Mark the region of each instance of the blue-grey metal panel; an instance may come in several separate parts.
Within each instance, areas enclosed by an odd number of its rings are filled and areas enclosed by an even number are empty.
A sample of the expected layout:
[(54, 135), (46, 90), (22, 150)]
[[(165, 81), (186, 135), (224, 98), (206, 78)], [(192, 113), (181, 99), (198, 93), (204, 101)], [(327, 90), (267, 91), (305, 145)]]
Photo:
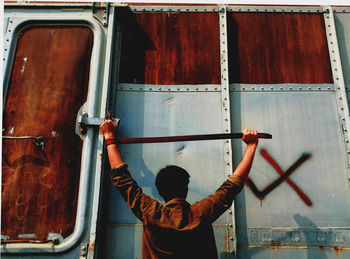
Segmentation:
[(334, 15), (338, 42), (341, 59), (342, 66), (345, 83), (346, 87), (350, 87), (350, 13), (335, 13)]
[[(189, 92), (127, 91), (117, 91), (117, 96), (115, 112), (116, 116), (122, 120), (119, 130), (120, 137), (155, 136), (181, 135), (215, 133), (222, 132), (221, 113), (221, 95), (220, 91), (212, 92)], [(150, 195), (162, 201), (156, 190), (154, 183), (155, 176), (159, 169), (169, 164), (179, 165), (187, 170), (191, 174), (188, 197), (190, 203), (195, 202), (214, 192), (226, 178), (224, 171), (224, 152), (222, 139), (212, 141), (176, 142), (172, 143), (121, 145), (120, 149), (125, 160), (128, 164), (132, 174), (146, 194)], [(107, 249), (114, 255), (119, 254), (123, 255), (124, 248), (133, 251), (133, 259), (141, 254), (141, 246), (134, 244), (141, 241), (141, 231), (134, 232), (140, 222), (131, 213), (114, 187), (110, 185), (108, 212), (108, 246), (128, 238), (135, 238), (136, 241), (115, 245), (123, 250), (118, 251), (115, 246)], [(214, 228), (216, 234), (219, 253), (225, 253), (224, 248), (228, 245), (221, 226), (229, 224), (232, 219), (225, 214), (218, 219)]]
[[(268, 132), (273, 135), (273, 139), (268, 141), (264, 140), (260, 141), (250, 176), (258, 190), (262, 190), (280, 176), (269, 161), (263, 155), (262, 151), (270, 155), (280, 167), (284, 173), (304, 152), (311, 156), (299, 165), (289, 178), (309, 199), (312, 204), (307, 204), (285, 180), (276, 187), (261, 200), (246, 185), (243, 191), (236, 200), (236, 219), (238, 242), (238, 246), (273, 246), (277, 244), (287, 246), (331, 246), (350, 247), (349, 233), (350, 227), (350, 190), (347, 175), (346, 153), (342, 139), (336, 104), (334, 91), (323, 91), (301, 92), (296, 91), (286, 92), (231, 92), (231, 106), (232, 126), (233, 132), (242, 128), (255, 128), (262, 132)], [(238, 163), (242, 153), (243, 147), (239, 145), (233, 145), (234, 161)]]
[(313, 259), (320, 259), (343, 258), (350, 258), (350, 250), (340, 250), (329, 248), (302, 247), (297, 249), (289, 248), (276, 249), (256, 248), (243, 248), (239, 250), (238, 255), (239, 258), (250, 259), (267, 259), (276, 258), (281, 259), (279, 258), (296, 259), (304, 258)]

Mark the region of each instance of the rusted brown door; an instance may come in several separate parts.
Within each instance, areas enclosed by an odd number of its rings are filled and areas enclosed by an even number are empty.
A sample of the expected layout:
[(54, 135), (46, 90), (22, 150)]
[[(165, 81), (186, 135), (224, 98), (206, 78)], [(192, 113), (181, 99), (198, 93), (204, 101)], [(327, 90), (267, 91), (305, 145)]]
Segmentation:
[(48, 240), (48, 233), (57, 233), (66, 237), (74, 231), (79, 184), (82, 141), (75, 132), (75, 125), (77, 112), (86, 99), (88, 86), (90, 61), (93, 42), (93, 33), (91, 29), (85, 26), (40, 25), (26, 27), (19, 33), (13, 67), (7, 93), (3, 115), (3, 136), (16, 137), (31, 136), (36, 137), (40, 136), (44, 138), (44, 147), (36, 145), (34, 140), (28, 139), (3, 139), (2, 162), (2, 235), (7, 236), (7, 241), (29, 241), (42, 242)]

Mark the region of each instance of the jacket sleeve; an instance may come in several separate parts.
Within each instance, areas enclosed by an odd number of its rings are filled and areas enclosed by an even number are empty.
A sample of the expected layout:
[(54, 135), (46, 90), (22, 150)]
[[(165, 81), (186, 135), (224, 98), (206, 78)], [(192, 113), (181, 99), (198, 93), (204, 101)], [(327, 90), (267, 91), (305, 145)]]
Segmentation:
[(129, 172), (127, 164), (124, 163), (120, 166), (111, 170), (111, 174), (110, 174), (113, 185), (118, 189), (121, 195), (126, 202), (128, 206), (134, 214), (139, 220), (143, 221), (144, 217), (144, 214), (153, 202), (158, 202), (142, 192), (142, 189), (137, 183), (131, 176), (130, 172)]
[(232, 204), (235, 197), (243, 188), (244, 184), (240, 177), (235, 175), (231, 175), (216, 191), (215, 193), (207, 197), (192, 205), (196, 211), (197, 210), (200, 213), (202, 220), (208, 220), (212, 223), (229, 208)]

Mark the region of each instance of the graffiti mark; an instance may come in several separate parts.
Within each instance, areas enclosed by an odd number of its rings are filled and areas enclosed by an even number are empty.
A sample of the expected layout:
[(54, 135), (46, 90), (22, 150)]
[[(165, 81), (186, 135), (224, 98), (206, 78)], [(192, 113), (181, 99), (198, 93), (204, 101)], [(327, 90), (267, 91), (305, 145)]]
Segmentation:
[(303, 153), (297, 161), (293, 164), (284, 172), (283, 171), (274, 159), (270, 156), (266, 150), (262, 149), (260, 153), (270, 164), (276, 171), (280, 176), (280, 177), (267, 186), (263, 191), (259, 191), (253, 181), (248, 177), (247, 182), (246, 180), (246, 185), (251, 189), (258, 199), (263, 200), (267, 194), (268, 194), (279, 185), (285, 180), (293, 189), (304, 202), (307, 206), (312, 206), (312, 202), (307, 196), (292, 180), (288, 178), (301, 164), (311, 157), (311, 154)]

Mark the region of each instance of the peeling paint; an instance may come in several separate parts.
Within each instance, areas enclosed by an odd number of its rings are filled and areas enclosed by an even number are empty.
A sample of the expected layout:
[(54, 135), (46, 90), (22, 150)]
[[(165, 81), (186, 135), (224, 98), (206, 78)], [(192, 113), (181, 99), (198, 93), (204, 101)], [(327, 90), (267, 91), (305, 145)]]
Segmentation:
[(51, 134), (53, 138), (57, 137), (60, 135), (56, 132), (58, 131), (52, 131)]
[(13, 127), (9, 130), (9, 134), (13, 134), (14, 130), (14, 127)]
[(27, 57), (24, 57), (23, 60), (23, 62), (20, 72), (23, 74), (25, 70), (25, 66), (27, 61)]
[(35, 236), (35, 233), (31, 233), (29, 234), (18, 234), (18, 238), (23, 238), (28, 239), (35, 238), (36, 234)]

